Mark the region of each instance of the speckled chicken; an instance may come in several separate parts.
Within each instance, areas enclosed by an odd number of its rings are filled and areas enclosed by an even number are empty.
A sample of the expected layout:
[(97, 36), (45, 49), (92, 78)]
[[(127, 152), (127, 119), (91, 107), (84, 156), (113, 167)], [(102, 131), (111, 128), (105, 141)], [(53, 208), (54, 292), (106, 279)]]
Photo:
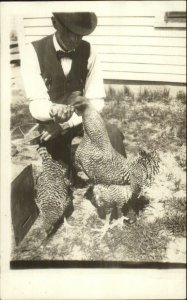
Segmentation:
[(86, 195), (97, 208), (98, 209), (98, 213), (104, 210), (104, 214), (106, 215), (106, 219), (109, 223), (111, 215), (114, 209), (117, 209), (119, 218), (123, 205), (132, 199), (138, 198), (139, 197), (144, 186), (151, 184), (154, 176), (159, 170), (158, 157), (155, 152), (149, 153), (144, 151), (140, 151), (138, 156), (134, 159), (126, 159), (113, 148), (110, 142), (103, 119), (100, 115), (88, 102), (88, 104), (74, 103), (77, 110), (83, 117), (84, 134), (83, 138), (78, 147), (75, 156), (75, 164), (84, 171), (91, 181), (93, 185)]
[(77, 167), (82, 169), (91, 180), (96, 184), (118, 184), (122, 185), (128, 183), (130, 162), (127, 160), (112, 147), (104, 122), (100, 115), (90, 104), (81, 106), (81, 103), (80, 106), (76, 105), (76, 108), (81, 111), (83, 119), (84, 132), (84, 136), (82, 140), (77, 149), (75, 156), (75, 163)]
[(66, 165), (63, 165), (63, 163), (52, 159), (51, 155), (47, 151), (45, 147), (40, 147), (38, 151), (42, 158), (43, 164), (43, 171), (39, 176), (37, 180), (37, 193), (36, 202), (40, 211), (44, 224), (45, 231), (49, 236), (55, 230), (57, 225), (61, 223), (64, 219), (64, 218), (69, 216), (73, 211), (73, 205), (69, 179), (68, 178), (68, 170)]

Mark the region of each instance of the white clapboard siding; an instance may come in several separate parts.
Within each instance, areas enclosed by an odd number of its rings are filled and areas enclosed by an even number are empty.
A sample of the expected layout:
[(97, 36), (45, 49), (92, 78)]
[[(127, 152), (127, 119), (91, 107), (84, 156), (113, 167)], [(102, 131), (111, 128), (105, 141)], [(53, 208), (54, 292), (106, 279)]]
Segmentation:
[(114, 36), (91, 36), (91, 35), (87, 37), (84, 37), (84, 39), (94, 44), (99, 45), (103, 44), (108, 45), (127, 45), (146, 46), (153, 46), (168, 47), (185, 47), (186, 43), (185, 38), (184, 39), (178, 38), (173, 38), (151, 37), (153, 38), (145, 37), (133, 37), (131, 36), (127, 38), (128, 37)]
[[(104, 72), (105, 76), (105, 80), (116, 81), (120, 80), (120, 81), (124, 80), (125, 81), (135, 81), (142, 82), (140, 81), (152, 82), (156, 82), (155, 78), (157, 78), (158, 74), (154, 73), (154, 68), (152, 71), (153, 73), (137, 72), (132, 72), (106, 71)], [(159, 73), (159, 82), (163, 82), (165, 83), (167, 82), (178, 83), (176, 82), (181, 83), (183, 82), (184, 75), (169, 74), (165, 74)], [(176, 80), (176, 75), (178, 79), (178, 81), (176, 81)], [(167, 80), (166, 82), (166, 78), (167, 76)]]
[[(123, 26), (147, 26), (152, 27), (153, 25), (154, 20), (154, 16), (152, 17), (131, 17), (127, 18), (121, 17), (112, 17), (114, 16), (108, 17), (104, 17), (100, 16), (98, 20), (98, 22), (97, 26)], [(24, 26), (27, 27), (40, 26), (38, 27), (47, 26), (52, 26), (52, 22), (50, 17), (36, 18), (37, 17), (33, 18), (24, 18)]]
[(174, 74), (185, 75), (186, 68), (184, 67), (186, 66), (180, 66), (170, 65), (166, 67), (165, 65), (147, 64), (141, 64), (141, 66), (138, 65), (140, 64), (124, 63), (107, 63), (109, 62), (101, 64), (103, 65), (103, 70), (106, 71), (110, 71), (129, 72), (136, 72), (138, 68), (139, 70), (140, 68), (140, 72), (146, 73), (150, 73), (154, 71), (155, 74)]
[[(113, 26), (109, 25), (111, 26), (99, 26), (93, 31), (92, 36), (102, 36), (129, 37), (156, 37), (177, 38), (185, 38), (185, 31), (183, 30), (174, 30), (174, 31), (167, 29), (165, 30), (157, 28), (156, 29), (152, 27), (144, 27), (144, 30), (142, 30), (142, 27), (136, 26)], [(51, 26), (43, 26), (37, 27), (39, 26), (33, 27), (25, 27), (25, 34), (28, 36), (37, 35), (46, 35), (51, 34), (55, 32), (54, 28)]]
[[(185, 11), (185, 1), (179, 1), (101, 1), (81, 2), (81, 11), (95, 11), (98, 17), (98, 25), (95, 30), (91, 35), (84, 37), (84, 39), (90, 42), (97, 50), (100, 56), (102, 70), (103, 68), (104, 79), (117, 80), (154, 81), (186, 83), (186, 73), (185, 69), (186, 63), (186, 29), (181, 27), (161, 28), (155, 26), (155, 20), (160, 12), (172, 11)], [(24, 38), (24, 45), (36, 40), (38, 40), (54, 32), (51, 19), (52, 13), (39, 11), (38, 10), (37, 15), (28, 15), (23, 16), (22, 29), (22, 34)], [(63, 11), (80, 11), (80, 4), (76, 3), (71, 6), (66, 0), (63, 4)], [(60, 11), (59, 7), (53, 11)]]
[(166, 56), (162, 55), (158, 56), (159, 55), (141, 55), (121, 54), (109, 54), (103, 53), (105, 54), (99, 54), (101, 62), (106, 63), (110, 62), (111, 63), (118, 63), (135, 64), (139, 63), (140, 64), (146, 64), (150, 65), (154, 63), (155, 64), (160, 65), (164, 65), (164, 66), (168, 65), (183, 66), (185, 67), (185, 60), (183, 56), (172, 56), (172, 61), (170, 56)]
[(20, 61), (19, 46), (17, 41), (11, 41), (10, 44), (10, 62), (12, 63), (16, 61), (18, 62)]
[[(157, 47), (159, 44), (159, 47), (168, 47), (185, 48), (185, 43), (186, 43), (185, 39), (177, 38), (173, 39), (167, 38), (162, 38), (154, 37), (156, 38), (142, 37), (127, 37), (129, 38), (124, 37), (120, 37), (112, 36), (114, 37), (108, 36), (91, 36), (91, 35), (87, 37), (84, 37), (84, 39), (94, 45), (99, 45), (106, 44), (104, 45), (129, 46), (148, 46)], [(34, 35), (30, 36), (26, 36), (26, 43), (30, 42), (34, 40), (38, 40), (46, 36), (47, 35)]]
[(175, 56), (179, 57), (181, 56), (186, 57), (186, 48), (182, 47), (183, 48), (169, 47), (159, 47), (159, 45), (154, 47), (150, 46), (126, 46), (106, 45), (98, 45), (94, 47), (96, 47), (98, 53), (107, 54), (123, 54), (128, 55), (126, 54), (135, 55), (141, 55), (143, 59), (143, 57), (149, 55), (159, 56), (170, 57), (170, 56), (175, 57)]
[(140, 26), (152, 27), (153, 22), (154, 20), (154, 16), (150, 17), (138, 17), (140, 16), (134, 17), (128, 17), (124, 18), (124, 16), (119, 16), (117, 17), (112, 16), (108, 17), (100, 17), (98, 21), (98, 26), (130, 26), (132, 27), (137, 26), (142, 27)]
[[(62, 2), (57, 1), (53, 1), (53, 5), (51, 5), (51, 1), (46, 1), (43, 3), (38, 3), (36, 8), (35, 2), (31, 6), (30, 12), (27, 3), (26, 4), (27, 18), (28, 16), (28, 11), (30, 14), (30, 16), (39, 17), (44, 16), (42, 17), (50, 16), (53, 11), (59, 12), (61, 11), (66, 12), (75, 11), (95, 11), (99, 17), (124, 17), (124, 15), (127, 17), (154, 17), (156, 13), (162, 9), (163, 10), (168, 9), (168, 2), (170, 2), (169, 6), (172, 10), (176, 11), (181, 9), (185, 7), (185, 3), (184, 1), (173, 0), (169, 1), (168, 0), (164, 1), (165, 0), (159, 1), (160, 0), (156, 1), (60, 1)], [(183, 4), (180, 3), (184, 2)], [(162, 2), (162, 4), (159, 3)]]
[(10, 58), (11, 62), (14, 61), (16, 61), (20, 60), (20, 57), (19, 53), (11, 53)]
[(18, 54), (19, 52), (19, 47), (17, 46), (15, 47), (10, 49), (10, 54)]

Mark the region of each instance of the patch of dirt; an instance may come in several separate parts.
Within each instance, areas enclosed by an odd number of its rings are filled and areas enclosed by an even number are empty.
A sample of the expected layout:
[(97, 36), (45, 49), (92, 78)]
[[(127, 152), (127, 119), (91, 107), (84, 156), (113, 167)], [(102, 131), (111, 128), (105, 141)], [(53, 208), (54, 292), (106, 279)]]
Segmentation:
[(184, 238), (175, 238), (171, 241), (170, 241), (167, 247), (166, 256), (166, 260), (171, 262), (175, 262), (184, 263), (186, 262), (186, 239)]
[[(170, 199), (173, 197), (177, 198), (186, 196), (186, 172), (179, 167), (177, 162), (174, 156), (168, 153), (160, 152), (159, 151), (160, 163), (160, 171), (155, 177), (154, 183), (151, 186), (151, 188), (147, 188), (144, 192), (144, 195), (150, 199), (150, 205), (146, 208), (145, 215), (148, 222), (154, 222), (158, 218), (162, 219), (165, 214), (165, 210), (164, 205), (165, 201)], [(176, 186), (177, 182), (180, 184), (180, 191), (176, 188), (179, 188)]]

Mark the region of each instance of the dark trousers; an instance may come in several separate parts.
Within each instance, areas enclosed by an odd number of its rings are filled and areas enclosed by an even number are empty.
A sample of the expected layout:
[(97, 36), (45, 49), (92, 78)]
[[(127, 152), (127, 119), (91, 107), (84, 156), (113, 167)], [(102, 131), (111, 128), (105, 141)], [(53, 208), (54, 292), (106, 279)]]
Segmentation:
[[(73, 138), (77, 136), (83, 136), (83, 129), (82, 124), (79, 125), (69, 130), (68, 133), (64, 134), (65, 135), (60, 135), (53, 139), (46, 142), (41, 143), (40, 146), (45, 146), (50, 154), (51, 154), (52, 158), (56, 160), (61, 160), (65, 163), (71, 166), (71, 143)], [(114, 149), (125, 157), (126, 157), (126, 153), (123, 141), (124, 140), (124, 136), (121, 131), (117, 128), (117, 126), (106, 123), (106, 128), (112, 145)]]

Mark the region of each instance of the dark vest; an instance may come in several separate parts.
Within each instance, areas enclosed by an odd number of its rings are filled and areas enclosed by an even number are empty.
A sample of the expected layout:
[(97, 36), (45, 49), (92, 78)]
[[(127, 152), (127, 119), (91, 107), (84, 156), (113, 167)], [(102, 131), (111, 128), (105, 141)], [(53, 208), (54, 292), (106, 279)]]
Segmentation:
[(90, 53), (90, 44), (85, 41), (81, 41), (80, 45), (76, 48), (74, 58), (73, 56), (71, 69), (67, 77), (64, 74), (60, 61), (57, 57), (53, 42), (53, 35), (50, 35), (40, 40), (32, 42), (38, 57), (40, 67), (41, 75), (43, 79), (48, 90), (48, 93), (51, 101), (57, 103), (67, 103), (65, 99), (67, 95), (74, 91), (79, 91), (83, 92), (88, 71), (87, 68), (88, 60)]

